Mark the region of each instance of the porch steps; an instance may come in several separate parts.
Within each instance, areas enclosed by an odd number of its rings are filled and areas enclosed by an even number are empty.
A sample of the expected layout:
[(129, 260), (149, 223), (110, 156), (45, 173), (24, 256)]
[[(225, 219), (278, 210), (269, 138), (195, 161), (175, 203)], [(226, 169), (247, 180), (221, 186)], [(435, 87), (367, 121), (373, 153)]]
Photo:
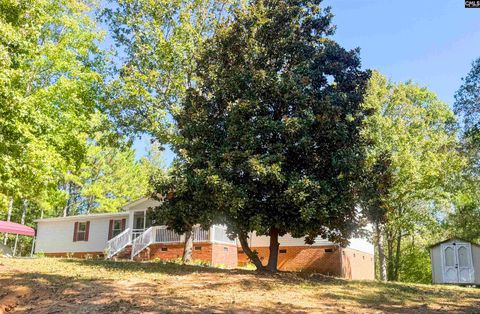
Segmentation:
[(130, 260), (132, 247), (129, 243), (129, 245), (125, 246), (121, 251), (115, 254), (112, 258), (112, 259), (117, 260)]
[[(132, 245), (130, 244), (129, 244), (119, 252), (112, 257), (113, 260), (130, 260), (131, 258)], [(150, 246), (143, 250), (136, 256), (134, 258), (135, 262), (136, 261), (148, 260), (150, 256)]]

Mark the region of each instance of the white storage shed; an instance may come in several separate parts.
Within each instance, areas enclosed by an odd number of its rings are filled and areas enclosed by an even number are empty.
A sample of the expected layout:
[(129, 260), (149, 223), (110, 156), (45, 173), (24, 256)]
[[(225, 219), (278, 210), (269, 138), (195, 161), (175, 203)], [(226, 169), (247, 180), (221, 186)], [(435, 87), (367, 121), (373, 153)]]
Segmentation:
[(471, 242), (457, 238), (453, 238), (435, 244), (430, 247), (430, 254), (432, 269), (432, 279), (433, 283), (442, 284), (478, 285), (480, 285), (480, 246)]

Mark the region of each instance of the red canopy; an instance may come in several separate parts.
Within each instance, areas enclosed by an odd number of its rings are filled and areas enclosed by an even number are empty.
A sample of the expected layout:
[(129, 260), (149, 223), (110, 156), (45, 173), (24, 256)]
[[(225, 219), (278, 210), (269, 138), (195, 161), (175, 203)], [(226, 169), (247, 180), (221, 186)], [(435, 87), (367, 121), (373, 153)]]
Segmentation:
[(35, 231), (34, 229), (21, 224), (11, 222), (1, 221), (0, 222), (0, 232), (16, 234), (31, 236), (35, 236)]

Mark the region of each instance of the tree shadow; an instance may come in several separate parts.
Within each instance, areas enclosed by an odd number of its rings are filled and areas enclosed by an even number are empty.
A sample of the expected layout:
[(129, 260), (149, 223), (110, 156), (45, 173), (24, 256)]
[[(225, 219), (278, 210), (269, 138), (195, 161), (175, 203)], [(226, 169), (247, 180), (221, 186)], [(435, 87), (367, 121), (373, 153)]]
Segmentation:
[[(159, 289), (157, 284), (141, 282), (127, 286), (120, 286), (111, 280), (96, 280), (76, 278), (52, 274), (38, 273), (16, 273), (0, 278), (0, 309), (4, 309), (7, 299), (11, 299), (6, 311), (18, 313), (90, 313), (225, 313), (233, 312), (252, 313), (283, 313), (287, 312), (308, 313), (304, 308), (289, 304), (277, 305), (278, 309), (267, 306), (254, 306), (231, 303), (217, 304), (198, 304), (197, 299), (183, 295), (181, 290), (173, 294), (167, 289)], [(20, 287), (27, 288), (18, 293)]]
[[(350, 282), (346, 281), (343, 289), (332, 289), (326, 294), (330, 298), (340, 300), (346, 300), (357, 303), (365, 308), (371, 308), (381, 312), (392, 313), (480, 313), (480, 290), (476, 291), (459, 287), (455, 291), (451, 290), (442, 289), (442, 286), (415, 285), (411, 285), (403, 283), (388, 283), (374, 282), (375, 289), (371, 289), (372, 282), (364, 281), (354, 281)], [(325, 294), (319, 294), (318, 297), (325, 297)]]
[(188, 275), (193, 273), (232, 274), (248, 274), (250, 275), (254, 274), (268, 276), (269, 274), (256, 272), (251, 270), (237, 269), (226, 269), (210, 266), (182, 264), (172, 261), (154, 261), (136, 262), (120, 260), (122, 261), (98, 260), (74, 259), (62, 259), (66, 262), (86, 266), (92, 266), (98, 268), (102, 268), (108, 271), (119, 271), (134, 272), (153, 273), (173, 275)]
[[(450, 289), (440, 286), (414, 285), (365, 281), (351, 281), (314, 274), (298, 273), (261, 274), (248, 270), (232, 270), (190, 265), (180, 265), (176, 263), (153, 262), (137, 263), (124, 261), (120, 262), (96, 260), (56, 259), (44, 261), (43, 268), (30, 268), (29, 272), (10, 268), (8, 272), (0, 273), (0, 303), (9, 298), (15, 302), (14, 311), (20, 313), (139, 313), (147, 312), (156, 313), (213, 313), (239, 312), (244, 313), (283, 313), (287, 312), (304, 313), (314, 312), (347, 313), (359, 312), (414, 313), (477, 313), (480, 306), (480, 290), (458, 288)], [(58, 268), (72, 266), (72, 274), (64, 271), (62, 276)], [(163, 278), (144, 274), (155, 273), (168, 275)], [(56, 264), (49, 269), (50, 262)]]

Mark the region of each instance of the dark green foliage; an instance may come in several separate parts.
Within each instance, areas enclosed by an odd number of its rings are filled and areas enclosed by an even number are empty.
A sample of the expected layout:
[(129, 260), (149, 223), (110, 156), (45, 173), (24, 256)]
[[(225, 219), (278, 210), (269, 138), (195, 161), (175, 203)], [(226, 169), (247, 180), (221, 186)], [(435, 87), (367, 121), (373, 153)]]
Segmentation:
[(461, 118), (464, 125), (464, 131), (466, 136), (477, 141), (480, 139), (480, 76), (480, 57), (472, 63), (472, 68), (465, 78), (461, 79), (463, 83), (455, 95), (455, 102), (454, 107), (455, 111)]
[(386, 220), (386, 216), (389, 206), (386, 201), (389, 195), (393, 183), (392, 180), (393, 175), (391, 165), (391, 157), (389, 153), (383, 152), (379, 154), (371, 167), (366, 167), (365, 178), (362, 193), (362, 207), (367, 218), (373, 223), (383, 224)]
[(360, 171), (364, 159), (360, 128), (366, 113), (360, 103), (370, 73), (361, 71), (358, 50), (347, 51), (327, 37), (334, 33), (329, 9), (320, 9), (320, 1), (305, 1), (255, 1), (244, 11), (236, 11), (234, 21), (219, 27), (211, 40), (207, 40), (197, 62), (197, 75), (199, 82), (195, 89), (189, 89), (182, 109), (174, 115), (182, 141), (174, 147), (181, 165), (181, 176), (196, 183), (189, 183), (209, 207), (204, 210), (214, 211), (214, 217), (227, 218), (232, 232), (243, 234), (252, 231), (265, 235), (271, 234), (282, 235), (289, 232), (298, 237), (307, 235), (306, 242), (311, 243), (318, 235), (345, 245), (358, 222), (356, 191)]
[(204, 186), (201, 180), (197, 180), (196, 176), (186, 177), (190, 175), (177, 160), (172, 166), (167, 176), (162, 173), (157, 176), (152, 177), (152, 183), (157, 193), (155, 197), (160, 201), (166, 200), (162, 205), (154, 210), (149, 212), (150, 218), (153, 224), (161, 225), (163, 224), (167, 225), (177, 232), (182, 233), (190, 231), (195, 224), (201, 224), (206, 227), (212, 224), (212, 218), (211, 213), (212, 201), (208, 196), (208, 192), (203, 190)]
[(456, 211), (450, 214), (446, 222), (447, 231), (452, 236), (463, 238), (474, 242), (480, 240), (480, 228), (478, 223), (480, 216), (479, 180), (480, 176), (480, 149), (479, 151), (480, 138), (480, 57), (472, 63), (472, 67), (466, 77), (461, 79), (463, 83), (455, 95), (455, 111), (461, 118), (463, 130), (461, 140), (462, 145), (461, 150), (466, 160), (466, 164), (461, 174), (461, 179), (458, 183), (459, 187), (459, 192), (456, 199)]

